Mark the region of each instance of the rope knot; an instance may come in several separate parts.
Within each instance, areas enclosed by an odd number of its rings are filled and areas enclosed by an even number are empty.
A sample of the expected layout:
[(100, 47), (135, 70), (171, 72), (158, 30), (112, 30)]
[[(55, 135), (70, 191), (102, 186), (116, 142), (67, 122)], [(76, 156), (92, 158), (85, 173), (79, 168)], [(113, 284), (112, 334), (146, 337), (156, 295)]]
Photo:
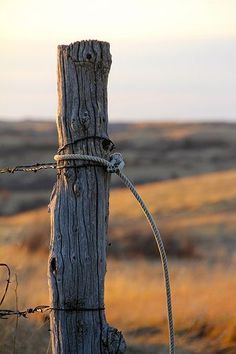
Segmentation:
[(111, 173), (115, 173), (122, 170), (125, 165), (125, 163), (124, 161), (121, 153), (115, 153), (110, 156), (109, 166), (108, 164), (107, 168), (107, 172)]

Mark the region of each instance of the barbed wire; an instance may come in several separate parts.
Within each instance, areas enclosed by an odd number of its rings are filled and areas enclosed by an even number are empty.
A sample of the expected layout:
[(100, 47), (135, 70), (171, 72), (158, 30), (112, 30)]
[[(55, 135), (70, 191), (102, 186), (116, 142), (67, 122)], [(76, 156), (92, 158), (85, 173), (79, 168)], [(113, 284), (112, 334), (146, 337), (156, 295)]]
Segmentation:
[(49, 306), (45, 305), (40, 305), (33, 308), (29, 308), (22, 311), (18, 310), (2, 309), (0, 309), (0, 319), (7, 319), (11, 316), (15, 316), (27, 318), (27, 315), (35, 313), (43, 313), (52, 309)]
[[(17, 276), (15, 275), (16, 279), (15, 280), (16, 285), (15, 290), (16, 308), (15, 310), (9, 309), (0, 309), (0, 319), (7, 319), (11, 316), (23, 317), (26, 318), (30, 314), (39, 313), (43, 313), (53, 311), (65, 311), (69, 312), (100, 311), (104, 311), (105, 307), (104, 306), (96, 307), (85, 307), (65, 308), (61, 308), (51, 307), (48, 305), (39, 305), (35, 307), (28, 308), (20, 311), (18, 308), (18, 297), (17, 293), (18, 283)], [(0, 306), (2, 305), (5, 299), (9, 289), (9, 285), (11, 282), (11, 272), (10, 267), (6, 264), (1, 262), (0, 267), (5, 267), (7, 270), (8, 275), (6, 281), (6, 285), (4, 289), (3, 295), (0, 302)]]
[(37, 313), (43, 313), (52, 311), (56, 311), (75, 312), (80, 312), (99, 311), (104, 311), (106, 307), (90, 308), (84, 308), (80, 307), (76, 308), (57, 308), (51, 307), (47, 305), (39, 305), (33, 308), (29, 308), (22, 311), (16, 310), (0, 309), (0, 319), (7, 319), (11, 316), (17, 316), (27, 318), (27, 315)]
[[(58, 166), (57, 167), (57, 163), (51, 162), (48, 162), (44, 163), (37, 163), (30, 165), (23, 165), (12, 167), (4, 167), (0, 168), (0, 174), (8, 173), (12, 174), (16, 172), (37, 172), (41, 170), (50, 169), (63, 168), (64, 166)], [(64, 150), (67, 146), (77, 143), (77, 142), (91, 139), (96, 140), (96, 139), (101, 140), (104, 148), (106, 150), (112, 151), (115, 147), (115, 144), (106, 136), (88, 136), (80, 138), (79, 138), (75, 140), (67, 142), (67, 143), (58, 149), (57, 153), (59, 153)], [(69, 167), (71, 166), (66, 166), (64, 167)]]
[[(67, 164), (65, 165), (60, 165), (60, 166), (56, 163), (52, 162), (48, 162), (46, 163), (38, 163), (30, 165), (26, 165), (11, 167), (4, 167), (0, 168), (0, 174), (9, 173), (9, 174), (13, 174), (16, 172), (32, 172), (36, 173), (41, 170), (52, 169), (57, 169), (59, 170), (65, 168), (75, 168), (74, 164), (73, 166)], [(86, 163), (78, 165), (76, 167), (77, 168), (92, 166), (100, 166), (100, 164), (93, 162), (86, 162)]]
[(37, 172), (41, 170), (50, 169), (55, 169), (57, 168), (57, 164), (53, 162), (48, 162), (46, 163), (37, 163), (30, 165), (24, 165), (12, 167), (8, 167), (0, 168), (0, 172), (1, 174), (6, 173), (14, 174), (16, 172)]
[[(14, 289), (15, 299), (15, 310), (4, 309), (0, 309), (0, 319), (6, 320), (7, 319), (11, 316), (15, 316), (15, 324), (13, 334), (13, 342), (12, 340), (13, 349), (12, 353), (15, 354), (17, 353), (16, 347), (17, 349), (18, 326), (19, 328), (19, 317), (22, 317), (27, 318), (27, 315), (30, 314), (38, 312), (42, 313), (49, 310), (49, 306), (45, 305), (41, 305), (34, 308), (30, 308), (23, 311), (20, 311), (18, 305), (18, 281), (17, 274), (13, 274), (15, 275), (15, 280), (11, 281), (11, 272), (10, 268), (7, 264), (3, 263), (0, 263), (0, 268), (5, 268), (7, 272), (6, 286), (4, 287), (3, 294), (0, 301), (0, 306), (2, 305), (5, 299), (9, 289), (9, 284), (11, 283), (15, 283)], [(50, 337), (49, 339), (49, 343), (47, 349), (47, 353), (49, 353), (50, 343)]]

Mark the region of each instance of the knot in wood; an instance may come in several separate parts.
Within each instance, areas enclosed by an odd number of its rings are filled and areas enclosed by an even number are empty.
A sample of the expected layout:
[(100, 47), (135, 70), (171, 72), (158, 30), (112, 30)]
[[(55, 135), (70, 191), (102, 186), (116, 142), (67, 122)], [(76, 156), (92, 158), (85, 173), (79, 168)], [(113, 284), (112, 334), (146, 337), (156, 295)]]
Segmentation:
[(88, 128), (90, 124), (90, 117), (87, 111), (85, 111), (83, 115), (80, 117), (80, 121), (84, 128), (87, 129), (88, 129)]

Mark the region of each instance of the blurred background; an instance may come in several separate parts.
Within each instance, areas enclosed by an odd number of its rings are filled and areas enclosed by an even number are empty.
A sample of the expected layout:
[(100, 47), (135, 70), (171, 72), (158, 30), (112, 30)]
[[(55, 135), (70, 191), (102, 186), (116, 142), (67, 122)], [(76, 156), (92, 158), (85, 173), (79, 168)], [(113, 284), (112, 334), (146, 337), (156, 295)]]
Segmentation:
[[(236, 3), (232, 0), (129, 0), (116, 2), (106, 0), (70, 1), (0, 0), (0, 167), (51, 161), (57, 149), (56, 116), (57, 97), (56, 88), (56, 46), (84, 39), (96, 39), (110, 41), (113, 62), (109, 78), (109, 134), (118, 151), (122, 153), (126, 162), (125, 172), (134, 182), (158, 222), (169, 259), (172, 287), (178, 354), (232, 354), (236, 352), (236, 306), (235, 302), (236, 282), (236, 244), (235, 240), (236, 224), (236, 107), (235, 103), (236, 85), (236, 28), (235, 19)], [(106, 305), (108, 322), (123, 331), (128, 343), (128, 354), (168, 353), (165, 295), (159, 258), (153, 237), (141, 212), (129, 192), (122, 187), (118, 179), (113, 177), (111, 190), (108, 265), (106, 285)], [(16, 300), (20, 309), (48, 303), (47, 276), (47, 261), (50, 230), (47, 206), (56, 175), (54, 169), (31, 174), (0, 174), (0, 263), (6, 262), (12, 269), (13, 277), (3, 308), (14, 308)], [(0, 320), (0, 353), (50, 353), (48, 315), (31, 315), (29, 319), (19, 318), (16, 331), (16, 319)], [(0, 268), (0, 297), (4, 289), (6, 273)], [(17, 292), (14, 272), (18, 281)]]

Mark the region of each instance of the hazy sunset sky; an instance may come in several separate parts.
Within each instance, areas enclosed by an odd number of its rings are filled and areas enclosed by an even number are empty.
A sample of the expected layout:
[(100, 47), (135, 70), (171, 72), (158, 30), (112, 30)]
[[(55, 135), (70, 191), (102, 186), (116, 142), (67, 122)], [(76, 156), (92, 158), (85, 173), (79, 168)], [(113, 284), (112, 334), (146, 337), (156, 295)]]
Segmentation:
[(75, 1), (65, 0), (0, 0), (0, 118), (55, 118), (57, 102), (56, 91), (56, 48), (58, 44), (68, 44), (77, 40), (88, 39), (97, 39), (110, 41), (113, 62), (109, 78), (109, 115), (111, 120), (160, 119), (236, 119), (236, 0), (98, 0)]

